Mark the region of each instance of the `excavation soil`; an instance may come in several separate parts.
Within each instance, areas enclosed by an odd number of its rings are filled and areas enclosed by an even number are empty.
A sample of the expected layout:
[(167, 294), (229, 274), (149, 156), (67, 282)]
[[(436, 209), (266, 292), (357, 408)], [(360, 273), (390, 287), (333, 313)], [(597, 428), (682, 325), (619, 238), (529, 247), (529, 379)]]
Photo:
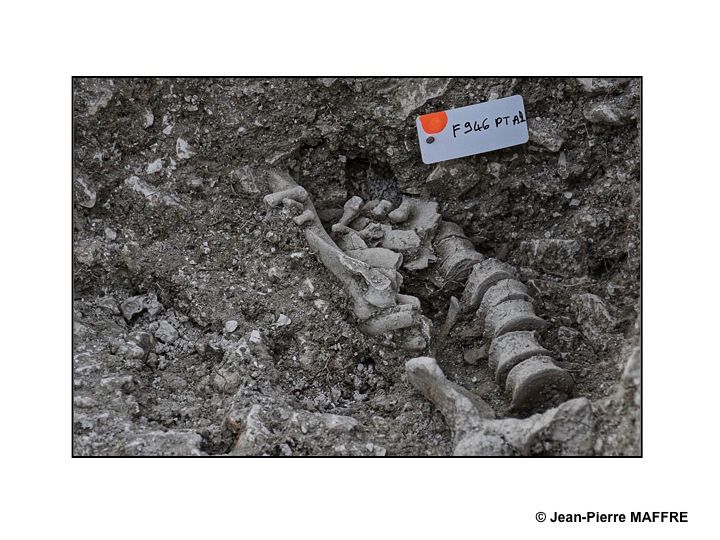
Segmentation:
[[(75, 79), (73, 83), (73, 450), (75, 455), (452, 455), (452, 436), (440, 413), (407, 383), (403, 366), (410, 357), (389, 339), (366, 337), (356, 328), (344, 292), (307, 247), (302, 231), (278, 211), (264, 206), (267, 170), (285, 171), (309, 191), (320, 214), (331, 219), (350, 196), (399, 202), (404, 194), (438, 201), (443, 218), (460, 224), (479, 252), (513, 264), (532, 295), (537, 314), (551, 323), (541, 341), (576, 381), (576, 395), (591, 399), (595, 415), (593, 455), (636, 455), (640, 453), (639, 349), (640, 253), (640, 81), (636, 79), (418, 79), (278, 78), (272, 79)], [(424, 165), (420, 158), (415, 123), (417, 115), (517, 94), (524, 98), (531, 138), (528, 144), (435, 165)], [(508, 402), (488, 370), (479, 328), (467, 317), (432, 351), (448, 378), (487, 400), (499, 417), (509, 416)], [(423, 312), (439, 327), (444, 320), (450, 297), (462, 291), (462, 284), (433, 285), (429, 270), (405, 274), (404, 292), (421, 298)]]

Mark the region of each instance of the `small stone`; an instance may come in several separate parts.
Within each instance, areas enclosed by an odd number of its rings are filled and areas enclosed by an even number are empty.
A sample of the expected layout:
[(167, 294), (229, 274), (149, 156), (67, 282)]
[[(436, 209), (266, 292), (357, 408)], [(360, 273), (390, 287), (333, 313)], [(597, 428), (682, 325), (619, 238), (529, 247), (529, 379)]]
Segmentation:
[(155, 337), (161, 342), (169, 344), (174, 342), (178, 337), (178, 331), (166, 321), (162, 320), (159, 324), (158, 328), (155, 332)]
[(141, 331), (137, 331), (130, 334), (128, 341), (136, 344), (143, 349), (145, 358), (148, 354), (154, 350), (155, 344), (155, 340), (152, 335), (147, 332)]
[(475, 365), (481, 360), (488, 359), (488, 348), (486, 344), (478, 348), (467, 349), (464, 353), (463, 358), (466, 364)]
[(230, 176), (234, 184), (239, 186), (240, 191), (249, 195), (257, 194), (261, 192), (260, 186), (258, 184), (258, 180), (252, 168), (248, 166), (244, 166), (230, 172)]
[(187, 141), (181, 138), (178, 138), (176, 144), (176, 152), (179, 159), (189, 159), (194, 153), (191, 148)]
[(286, 326), (291, 324), (291, 319), (285, 315), (284, 314), (280, 314), (277, 319), (276, 323), (276, 326)]
[(619, 101), (609, 101), (590, 106), (583, 112), (585, 119), (593, 123), (612, 126), (619, 126), (627, 124), (635, 120), (635, 112)]
[(148, 164), (146, 170), (147, 174), (153, 174), (161, 170), (163, 166), (163, 162), (161, 158), (159, 158)]
[(261, 333), (257, 330), (252, 330), (248, 339), (249, 343), (254, 344), (259, 344), (262, 342), (262, 338)]
[(328, 303), (322, 299), (318, 299), (313, 302), (314, 307), (319, 311), (322, 313), (326, 313), (328, 308)]
[(577, 81), (582, 90), (590, 94), (598, 94), (602, 93), (613, 92), (617, 90), (629, 80), (626, 78), (577, 78)]
[(143, 300), (143, 306), (150, 316), (153, 317), (162, 311), (164, 307), (158, 300), (156, 294), (153, 293), (146, 296)]
[(235, 320), (229, 320), (225, 323), (224, 328), (225, 332), (230, 333), (234, 332), (237, 328), (239, 323)]
[(139, 295), (129, 298), (120, 304), (120, 309), (125, 319), (129, 322), (136, 315), (142, 312), (144, 308), (143, 299), (144, 301), (144, 295)]
[(75, 190), (76, 199), (79, 205), (88, 208), (92, 208), (95, 206), (97, 198), (95, 189), (92, 186), (88, 180), (81, 176), (75, 177), (75, 181), (81, 188)]
[(143, 116), (143, 127), (146, 129), (152, 126), (154, 122), (154, 115), (152, 111), (146, 109)]
[(116, 240), (117, 236), (117, 232), (110, 228), (106, 228), (104, 232), (107, 240), (112, 241)]
[(313, 282), (310, 278), (306, 278), (301, 284), (299, 290), (298, 295), (302, 298), (308, 297), (314, 293), (315, 289)]

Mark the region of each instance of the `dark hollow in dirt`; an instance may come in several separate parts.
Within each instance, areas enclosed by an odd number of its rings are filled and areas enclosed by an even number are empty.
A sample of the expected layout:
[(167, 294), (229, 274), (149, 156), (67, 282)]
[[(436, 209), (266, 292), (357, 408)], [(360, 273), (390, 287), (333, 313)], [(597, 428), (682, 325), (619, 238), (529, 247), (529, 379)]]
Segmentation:
[[(640, 116), (641, 80), (630, 78), (463, 78), (441, 79), (347, 78), (171, 78), (76, 78), (73, 82), (73, 450), (75, 455), (417, 455), (444, 456), (453, 454), (453, 437), (442, 415), (407, 380), (404, 363), (413, 356), (389, 340), (362, 334), (350, 311), (348, 296), (309, 249), (301, 229), (264, 204), (268, 171), (284, 171), (309, 192), (321, 216), (336, 216), (348, 198), (387, 199), (397, 206), (405, 195), (438, 202), (442, 219), (459, 224), (478, 252), (511, 264), (529, 291), (537, 315), (549, 323), (541, 343), (575, 380), (575, 396), (590, 399), (596, 423), (586, 427), (593, 442), (583, 455), (640, 455), (640, 445)], [(524, 98), (530, 136), (527, 144), (431, 166), (421, 162), (415, 125), (417, 115), (517, 94)], [(499, 418), (515, 416), (487, 364), (483, 340), (472, 318), (463, 317), (435, 356), (448, 379), (485, 400)], [(403, 293), (417, 296), (436, 330), (443, 325), (451, 295), (460, 296), (463, 283), (432, 284), (429, 269), (404, 273)], [(572, 453), (539, 444), (532, 455)]]

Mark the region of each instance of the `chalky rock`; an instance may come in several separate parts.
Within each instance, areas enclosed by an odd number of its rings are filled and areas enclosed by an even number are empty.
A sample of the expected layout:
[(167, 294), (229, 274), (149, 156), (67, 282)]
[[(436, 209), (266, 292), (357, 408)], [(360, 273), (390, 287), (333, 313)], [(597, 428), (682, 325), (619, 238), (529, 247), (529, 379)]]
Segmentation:
[(465, 312), (478, 307), (488, 289), (501, 280), (510, 279), (514, 279), (514, 270), (507, 264), (495, 259), (487, 259), (475, 265), (474, 265), (467, 282), (461, 298), (461, 304)]
[(517, 365), (523, 361), (534, 356), (550, 355), (550, 352), (540, 345), (537, 341), (535, 332), (531, 331), (519, 331), (505, 334), (492, 341), (489, 350), (489, 355), (488, 366), (495, 375), (497, 385), (504, 389), (508, 373)]
[(81, 188), (75, 190), (76, 199), (80, 205), (86, 208), (92, 208), (95, 206), (97, 198), (96, 192), (92, 185), (83, 176), (75, 177), (75, 181)]
[(403, 255), (386, 248), (377, 247), (355, 250), (349, 250), (345, 253), (351, 257), (366, 263), (373, 267), (387, 268), (394, 270), (398, 270), (402, 264), (403, 260)]
[(155, 337), (161, 342), (169, 344), (174, 342), (179, 336), (178, 331), (171, 325), (166, 321), (160, 321), (159, 325), (155, 333)]
[(127, 299), (121, 303), (120, 308), (124, 318), (129, 321), (136, 315), (143, 311), (144, 307), (144, 295), (138, 295)]
[(405, 365), (406, 373), (409, 383), (433, 403), (442, 413), (451, 429), (455, 440), (459, 441), (469, 433), (480, 428), (483, 419), (495, 417), (492, 408), (479, 397), (447, 379), (434, 358), (428, 357), (417, 357), (409, 360)]
[(592, 123), (613, 126), (621, 126), (633, 122), (636, 118), (636, 111), (625, 100), (619, 99), (613, 99), (603, 102), (594, 104), (586, 108), (583, 112), (585, 119)]
[(510, 300), (521, 300), (532, 301), (528, 293), (526, 286), (518, 280), (512, 279), (505, 279), (498, 282), (489, 288), (483, 297), (478, 310), (478, 315), (483, 317), (491, 308), (503, 302)]
[(433, 246), (438, 258), (441, 262), (437, 273), (441, 283), (451, 281), (464, 282), (474, 265), (482, 261), (486, 258), (476, 251), (472, 243), (465, 235), (461, 227), (453, 222), (441, 221), (433, 241)]
[(572, 395), (574, 388), (574, 381), (571, 375), (565, 370), (556, 365), (550, 356), (534, 356), (518, 364), (508, 373), (506, 381), (506, 392), (511, 398), (511, 409), (515, 411), (522, 411), (546, 408), (557, 405)]
[(533, 307), (531, 303), (525, 300), (510, 300), (497, 305), (489, 310), (485, 318), (485, 335), (490, 339), (495, 339), (506, 333), (524, 330), (536, 330), (541, 331), (546, 329), (549, 324), (545, 321), (535, 315)]

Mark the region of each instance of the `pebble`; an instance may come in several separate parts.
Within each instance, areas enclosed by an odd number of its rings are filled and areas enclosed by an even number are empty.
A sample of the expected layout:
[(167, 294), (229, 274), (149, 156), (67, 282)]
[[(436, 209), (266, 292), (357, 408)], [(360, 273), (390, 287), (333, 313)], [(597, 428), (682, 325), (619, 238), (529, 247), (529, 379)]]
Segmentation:
[(116, 240), (117, 236), (117, 232), (110, 228), (106, 228), (104, 231), (106, 239), (110, 241), (112, 241)]
[(176, 152), (179, 159), (189, 159), (194, 153), (191, 148), (187, 141), (181, 138), (178, 138), (176, 144)]
[(239, 323), (235, 320), (229, 320), (225, 323), (224, 328), (225, 332), (230, 333), (234, 332), (237, 328)]
[(262, 338), (260, 332), (257, 330), (252, 330), (250, 334), (249, 339), (248, 341), (253, 344), (258, 344), (262, 342)]
[(95, 206), (97, 198), (95, 190), (85, 178), (81, 176), (75, 177), (75, 182), (80, 185), (81, 190), (76, 190), (75, 192), (78, 200), (78, 204), (86, 208), (92, 208)]
[(273, 266), (268, 270), (267, 274), (270, 279), (275, 282), (279, 281), (283, 276), (283, 272), (277, 267)]
[(163, 162), (161, 158), (159, 158), (148, 164), (146, 170), (147, 174), (153, 174), (161, 170), (163, 166)]
[(318, 299), (313, 302), (314, 307), (319, 311), (322, 313), (326, 313), (328, 308), (328, 303), (322, 299)]
[(155, 337), (162, 342), (170, 344), (174, 342), (178, 337), (178, 331), (173, 327), (166, 321), (160, 321), (158, 328), (155, 332)]
[(278, 326), (286, 326), (291, 324), (291, 319), (285, 315), (284, 314), (280, 314), (277, 319), (276, 324)]
[(634, 111), (628, 108), (623, 104), (618, 101), (611, 101), (603, 103), (599, 103), (588, 108), (583, 112), (585, 119), (593, 123), (614, 126), (620, 126), (632, 122), (635, 118)]
[(483, 359), (487, 359), (488, 355), (488, 349), (487, 345), (483, 345), (482, 347), (469, 349), (465, 351), (463, 356), (465, 363), (472, 365), (476, 364)]
[(140, 313), (144, 308), (143, 302), (144, 298), (143, 294), (126, 299), (126, 300), (120, 304), (120, 309), (125, 319), (129, 321), (136, 315)]
[(152, 126), (154, 122), (154, 115), (152, 111), (146, 109), (144, 113), (143, 124), (143, 128), (147, 128)]
[(310, 278), (306, 278), (302, 283), (299, 289), (298, 295), (302, 298), (309, 296), (314, 293), (315, 289), (314, 285)]

